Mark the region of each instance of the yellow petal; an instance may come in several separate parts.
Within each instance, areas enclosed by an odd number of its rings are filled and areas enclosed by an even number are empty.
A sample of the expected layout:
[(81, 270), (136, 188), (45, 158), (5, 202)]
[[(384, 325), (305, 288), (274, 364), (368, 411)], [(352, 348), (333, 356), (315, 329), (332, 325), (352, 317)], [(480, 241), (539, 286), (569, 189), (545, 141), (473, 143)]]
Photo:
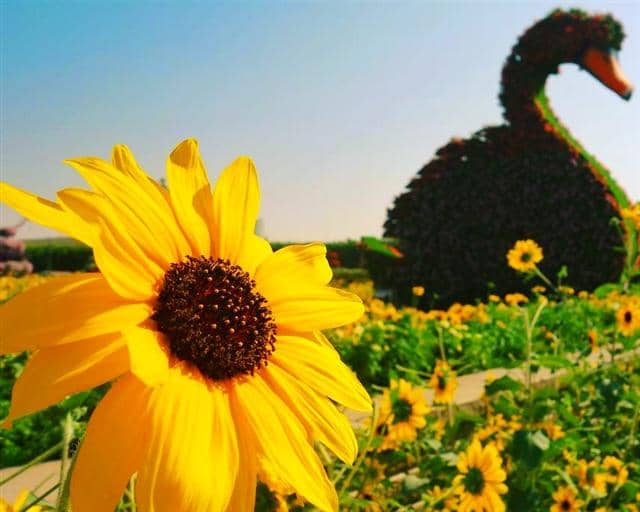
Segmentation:
[(13, 387), (11, 404), (7, 421), (12, 421), (17, 418), (45, 408), (60, 401), (69, 395), (89, 389), (114, 379), (128, 370), (129, 363), (127, 347), (119, 335), (106, 335), (100, 337), (84, 340), (79, 342), (41, 349), (31, 356)]
[(99, 274), (73, 274), (55, 278), (29, 290), (24, 291), (0, 307), (0, 353), (9, 353), (67, 343), (104, 334), (117, 332), (128, 326), (137, 324), (150, 316), (151, 308), (146, 304), (125, 302), (110, 289), (105, 279)]
[(55, 230), (59, 231), (85, 243), (90, 244), (92, 239), (92, 235), (90, 227), (80, 223), (76, 222), (56, 203), (0, 181), (0, 201), (6, 204), (28, 219), (32, 221)]
[(77, 457), (71, 480), (71, 503), (74, 511), (113, 512), (123, 493), (129, 477), (139, 469), (147, 449), (150, 435), (148, 413), (149, 390), (131, 375), (126, 375), (115, 383), (98, 405), (91, 417)]
[(167, 161), (167, 176), (171, 201), (179, 223), (189, 240), (194, 256), (209, 256), (211, 252), (211, 238), (210, 231), (213, 227), (213, 218), (212, 209), (213, 199), (205, 167), (200, 156), (197, 141), (193, 139), (187, 139), (178, 145), (172, 152)]
[(235, 486), (228, 508), (228, 512), (234, 512), (253, 511), (255, 507), (257, 476), (257, 459), (256, 455), (257, 449), (255, 437), (248, 423), (248, 420), (235, 394), (230, 393), (230, 401), (232, 414), (235, 422), (237, 434), (239, 441), (238, 445), (239, 451), (239, 469)]
[(336, 357), (332, 350), (302, 338), (286, 336), (278, 336), (276, 343), (276, 349), (271, 356), (273, 363), (286, 370), (291, 376), (304, 382), (321, 394), (354, 410), (369, 412), (372, 406), (370, 397), (353, 372)]
[(336, 493), (317, 455), (310, 444), (305, 430), (296, 417), (278, 395), (271, 390), (260, 375), (256, 374), (242, 382), (238, 381), (233, 388), (246, 415), (249, 425), (255, 434), (259, 450), (259, 456), (265, 456), (273, 470), (275, 478), (284, 482), (290, 486), (300, 495), (320, 509), (326, 511), (337, 510), (338, 502)]
[(139, 506), (146, 511), (216, 512), (225, 510), (231, 498), (238, 471), (238, 442), (229, 403), (228, 394), (219, 387), (213, 386), (209, 387), (198, 373), (190, 373), (175, 366), (169, 372), (168, 379), (164, 385), (154, 388), (150, 403), (152, 414), (150, 429), (151, 439), (147, 458), (138, 474), (137, 495)]
[(237, 263), (241, 254), (247, 249), (248, 240), (254, 233), (260, 202), (260, 194), (257, 174), (252, 160), (247, 157), (239, 157), (225, 169), (218, 179), (215, 188), (213, 197), (215, 225), (212, 252), (216, 257), (229, 260), (233, 263)]
[(263, 261), (256, 271), (255, 277), (257, 290), (270, 300), (276, 300), (280, 297), (290, 295), (291, 289), (306, 288), (313, 286), (322, 286), (328, 284), (332, 277), (332, 272), (326, 257), (326, 247), (322, 244), (315, 243), (304, 245), (293, 245), (282, 248)]
[(118, 224), (122, 227), (121, 236), (129, 239), (129, 244), (135, 244), (137, 249), (165, 269), (172, 262), (177, 260), (179, 256), (175, 243), (166, 227), (174, 221), (173, 216), (158, 214), (158, 205), (130, 176), (116, 169), (108, 163), (98, 158), (88, 157), (65, 161), (78, 171), (95, 190), (106, 199), (99, 207), (101, 220), (108, 224)]
[(274, 389), (278, 389), (278, 395), (297, 416), (314, 440), (318, 440), (323, 443), (347, 464), (352, 464), (357, 453), (358, 447), (356, 438), (350, 423), (344, 414), (338, 411), (334, 404), (327, 398), (320, 395), (303, 382), (294, 378), (275, 363), (268, 366), (264, 374)]
[(247, 243), (244, 248), (238, 256), (236, 263), (238, 265), (252, 277), (255, 275), (256, 268), (264, 261), (274, 253), (269, 242), (257, 235), (252, 235), (247, 239)]
[(180, 261), (182, 257), (191, 253), (191, 249), (188, 240), (179, 225), (171, 204), (171, 200), (168, 190), (147, 175), (138, 164), (128, 147), (124, 145), (118, 145), (113, 148), (112, 157), (113, 166), (134, 179), (140, 187), (152, 201), (152, 205), (153, 209), (152, 214), (163, 223), (169, 234), (170, 238), (175, 245), (176, 252), (173, 254), (178, 258), (174, 261)]
[(286, 281), (282, 281), (282, 290), (275, 299), (266, 297), (275, 319), (276, 324), (281, 328), (307, 332), (321, 330), (336, 327), (350, 323), (358, 319), (364, 312), (364, 307), (360, 299), (356, 295), (331, 287), (317, 287), (301, 289), (287, 289)]
[(169, 359), (165, 341), (160, 333), (148, 328), (134, 326), (126, 329), (123, 333), (123, 337), (126, 339), (129, 353), (130, 365), (130, 371), (144, 383), (148, 386), (152, 387), (165, 382), (168, 376), (169, 364)]

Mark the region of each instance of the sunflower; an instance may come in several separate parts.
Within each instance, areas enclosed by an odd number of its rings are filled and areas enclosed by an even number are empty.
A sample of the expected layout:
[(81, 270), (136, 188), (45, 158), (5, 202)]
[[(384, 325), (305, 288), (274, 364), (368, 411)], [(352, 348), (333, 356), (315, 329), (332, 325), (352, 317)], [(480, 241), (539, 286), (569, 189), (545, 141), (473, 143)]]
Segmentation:
[(577, 466), (571, 473), (578, 477), (579, 484), (583, 489), (592, 490), (601, 495), (606, 495), (606, 489), (607, 475), (600, 470), (596, 461), (587, 462), (586, 460), (581, 459), (577, 461)]
[(631, 335), (640, 328), (640, 308), (634, 301), (628, 301), (619, 308), (616, 314), (616, 318), (619, 331), (625, 336), (629, 336)]
[(598, 336), (598, 332), (594, 329), (590, 329), (587, 334), (591, 349), (591, 353), (595, 354), (599, 352)]
[(92, 415), (76, 460), (71, 482), (71, 504), (75, 511), (113, 511), (131, 475), (137, 472), (136, 499), (140, 511), (202, 511), (253, 510), (257, 476), (266, 462), (276, 478), (322, 510), (337, 510), (338, 498), (312, 445), (318, 439), (349, 464), (358, 449), (351, 425), (334, 403), (365, 411), (371, 410), (370, 397), (319, 330), (352, 322), (363, 314), (363, 305), (356, 296), (327, 286), (332, 276), (323, 244), (293, 245), (273, 252), (269, 244), (254, 234), (260, 199), (257, 174), (250, 158), (240, 157), (224, 170), (212, 191), (196, 140), (187, 140), (178, 145), (167, 160), (167, 190), (147, 176), (125, 146), (116, 146), (111, 163), (92, 157), (67, 161), (89, 183), (91, 190), (64, 188), (53, 202), (1, 182), (0, 199), (31, 220), (60, 231), (91, 246), (100, 273), (63, 275), (21, 294), (0, 308), (2, 352), (34, 351), (14, 387), (7, 422), (46, 407), (69, 395), (117, 378)]
[(398, 381), (392, 380), (389, 388), (384, 390), (381, 402), (377, 428), (386, 431), (385, 437), (380, 447), (381, 450), (394, 449), (403, 441), (411, 441), (416, 439), (418, 431), (426, 426), (425, 416), (430, 410), (424, 398), (423, 392), (420, 388), (414, 387), (407, 381), (401, 379)]
[(578, 512), (583, 504), (583, 502), (577, 498), (575, 491), (569, 487), (561, 487), (554, 492), (552, 496), (554, 503), (550, 508), (550, 512)]
[(412, 294), (417, 297), (421, 297), (424, 295), (425, 291), (424, 287), (422, 286), (413, 286), (412, 289)]
[(457, 384), (456, 375), (447, 362), (443, 360), (437, 360), (435, 368), (430, 381), (430, 385), (434, 391), (434, 403), (443, 404), (452, 403), (454, 399), (454, 395), (457, 388)]
[(505, 303), (511, 306), (517, 306), (523, 303), (528, 303), (528, 297), (521, 293), (509, 293), (511, 294), (506, 294), (504, 299)]
[(614, 485), (624, 485), (628, 477), (628, 470), (624, 466), (621, 460), (612, 456), (606, 456), (603, 461), (602, 466), (606, 473), (607, 482)]
[[(18, 495), (15, 500), (13, 504), (11, 504), (5, 500), (0, 496), (0, 512), (41, 512), (42, 508), (40, 505), (34, 505), (27, 508), (24, 508), (30, 495), (29, 491), (23, 489)], [(32, 498), (31, 502), (35, 501)]]
[(528, 239), (526, 240), (520, 240), (516, 242), (512, 249), (508, 250), (507, 257), (508, 265), (514, 269), (521, 272), (529, 272), (534, 270), (536, 266), (543, 258), (543, 252), (541, 247), (533, 240)]
[(457, 492), (460, 498), (458, 512), (473, 512), (477, 511), (496, 512), (504, 512), (507, 508), (499, 495), (507, 493), (507, 486), (503, 483), (506, 478), (506, 473), (502, 468), (502, 460), (494, 444), (488, 444), (484, 448), (478, 440), (474, 440), (465, 452), (461, 453), (458, 460), (457, 467), (460, 474), (454, 478), (453, 485), (457, 487)]

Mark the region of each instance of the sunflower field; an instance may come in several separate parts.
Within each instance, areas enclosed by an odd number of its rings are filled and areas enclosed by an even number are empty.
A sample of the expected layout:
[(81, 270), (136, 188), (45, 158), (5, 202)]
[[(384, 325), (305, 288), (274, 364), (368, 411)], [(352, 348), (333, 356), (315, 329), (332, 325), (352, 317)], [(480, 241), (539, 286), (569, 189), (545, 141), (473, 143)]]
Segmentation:
[[(419, 282), (406, 291), (413, 303), (403, 306), (383, 298), (363, 269), (333, 272), (324, 243), (291, 244), (274, 251), (269, 242), (254, 233), (259, 203), (258, 177), (252, 160), (241, 156), (223, 171), (214, 187), (210, 186), (194, 139), (180, 143), (168, 159), (168, 189), (146, 176), (126, 146), (114, 147), (112, 164), (92, 157), (68, 162), (98, 191), (61, 190), (55, 203), (0, 182), (2, 199), (24, 215), (63, 231), (92, 248), (98, 271), (0, 277), (0, 415), (4, 420), (0, 431), (1, 485), (25, 484), (11, 499), (0, 501), (3, 511), (163, 511), (442, 510), (463, 512), (521, 510), (637, 512), (640, 499), (640, 294), (635, 243), (626, 247), (628, 263), (620, 280), (586, 292), (565, 285), (566, 270), (547, 277), (539, 267), (545, 252), (534, 240), (516, 240), (502, 262), (525, 283), (528, 291), (489, 296), (472, 304), (453, 303), (445, 309), (421, 308), (429, 291)], [(53, 482), (20, 479), (45, 461), (59, 461)], [(638, 224), (640, 213), (636, 206), (623, 214), (629, 229)]]

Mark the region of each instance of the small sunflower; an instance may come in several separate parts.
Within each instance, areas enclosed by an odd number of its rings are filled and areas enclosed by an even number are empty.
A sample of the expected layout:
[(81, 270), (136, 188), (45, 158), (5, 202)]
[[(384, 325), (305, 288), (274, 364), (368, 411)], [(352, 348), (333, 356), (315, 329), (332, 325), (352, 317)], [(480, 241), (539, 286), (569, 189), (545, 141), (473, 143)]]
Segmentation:
[(541, 247), (533, 240), (528, 239), (526, 240), (520, 240), (516, 242), (512, 249), (509, 250), (507, 254), (507, 259), (509, 266), (518, 271), (523, 272), (529, 272), (534, 270), (536, 266), (543, 258), (543, 252)]
[(392, 380), (389, 388), (384, 390), (380, 406), (380, 410), (377, 427), (381, 430), (385, 430), (386, 434), (380, 449), (384, 450), (396, 448), (402, 441), (411, 441), (416, 439), (418, 431), (426, 426), (425, 416), (429, 411), (429, 407), (424, 399), (423, 392), (420, 388), (414, 387), (407, 381), (402, 379), (398, 381)]
[[(15, 500), (13, 504), (11, 504), (5, 500), (0, 496), (0, 512), (41, 512), (42, 508), (40, 505), (34, 505), (27, 508), (24, 508), (29, 498), (30, 494), (28, 490), (22, 490), (18, 495)], [(30, 502), (36, 501), (32, 499)]]
[(92, 415), (75, 463), (70, 492), (72, 508), (79, 511), (113, 512), (131, 475), (137, 472), (136, 499), (140, 511), (206, 511), (253, 510), (257, 476), (266, 462), (274, 476), (321, 510), (337, 510), (339, 499), (312, 444), (317, 439), (348, 463), (354, 460), (358, 447), (350, 424), (334, 403), (367, 412), (372, 407), (369, 396), (320, 331), (352, 322), (364, 313), (362, 302), (354, 295), (327, 286), (332, 276), (323, 244), (293, 245), (273, 252), (268, 242), (254, 234), (260, 200), (257, 174), (252, 160), (242, 156), (224, 170), (212, 191), (196, 140), (187, 140), (177, 146), (167, 160), (167, 190), (141, 170), (126, 146), (115, 147), (111, 163), (93, 157), (73, 159), (67, 162), (85, 178), (92, 190), (70, 188), (59, 191), (54, 202), (0, 182), (0, 200), (31, 220), (60, 231), (92, 247), (100, 273), (63, 275), (17, 296), (0, 308), (1, 353), (34, 351), (13, 389), (7, 422), (47, 407), (71, 394), (117, 379)]
[(628, 475), (628, 470), (624, 466), (621, 460), (612, 456), (607, 456), (603, 459), (602, 467), (605, 471), (607, 482), (616, 486), (623, 485), (627, 481)]
[(424, 287), (422, 286), (413, 286), (412, 289), (412, 294), (417, 297), (421, 297), (424, 295), (425, 291)]
[(578, 479), (579, 484), (583, 489), (592, 490), (601, 495), (606, 495), (606, 489), (607, 475), (600, 470), (596, 461), (587, 462), (586, 460), (581, 459), (577, 461), (577, 467), (572, 472)]
[(506, 493), (508, 489), (504, 482), (506, 478), (506, 473), (502, 468), (502, 460), (496, 448), (492, 443), (483, 447), (479, 441), (474, 440), (466, 451), (460, 454), (457, 465), (459, 473), (454, 479), (453, 484), (457, 489), (460, 499), (458, 512), (474, 512), (478, 511), (495, 512), (503, 512), (507, 509), (500, 495)]
[(506, 294), (504, 299), (505, 303), (511, 306), (517, 306), (523, 303), (528, 303), (528, 297), (521, 293), (509, 293), (511, 294)]
[(430, 385), (434, 391), (434, 403), (442, 404), (453, 403), (455, 392), (457, 388), (457, 381), (455, 372), (452, 370), (447, 362), (443, 360), (437, 360), (435, 368), (430, 381)]
[(599, 352), (598, 336), (598, 332), (594, 329), (590, 329), (588, 332), (588, 338), (590, 345), (591, 349), (591, 353), (595, 354)]
[(631, 335), (640, 328), (640, 307), (633, 301), (628, 301), (619, 308), (616, 314), (616, 318), (619, 331), (625, 336), (629, 336)]
[(560, 487), (552, 495), (554, 502), (550, 509), (550, 512), (576, 512), (580, 511), (583, 504), (583, 502), (577, 498), (575, 491), (569, 487)]

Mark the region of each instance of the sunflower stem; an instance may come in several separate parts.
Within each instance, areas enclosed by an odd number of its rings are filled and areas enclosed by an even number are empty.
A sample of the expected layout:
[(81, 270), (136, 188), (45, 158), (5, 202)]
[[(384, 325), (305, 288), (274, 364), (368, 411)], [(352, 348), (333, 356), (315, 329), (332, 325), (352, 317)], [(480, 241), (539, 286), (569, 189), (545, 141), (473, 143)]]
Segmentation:
[(63, 440), (55, 445), (33, 459), (13, 473), (4, 479), (0, 480), (0, 486), (1, 486), (23, 473), (33, 466), (47, 459), (52, 455), (53, 455), (61, 449), (63, 445)]
[(56, 512), (67, 512), (69, 508), (70, 477), (76, 459), (75, 455), (69, 464), (69, 452), (70, 444), (74, 436), (74, 422), (70, 412), (67, 414), (63, 423), (63, 445), (62, 458), (60, 470), (60, 480), (61, 490), (58, 496), (56, 507)]

